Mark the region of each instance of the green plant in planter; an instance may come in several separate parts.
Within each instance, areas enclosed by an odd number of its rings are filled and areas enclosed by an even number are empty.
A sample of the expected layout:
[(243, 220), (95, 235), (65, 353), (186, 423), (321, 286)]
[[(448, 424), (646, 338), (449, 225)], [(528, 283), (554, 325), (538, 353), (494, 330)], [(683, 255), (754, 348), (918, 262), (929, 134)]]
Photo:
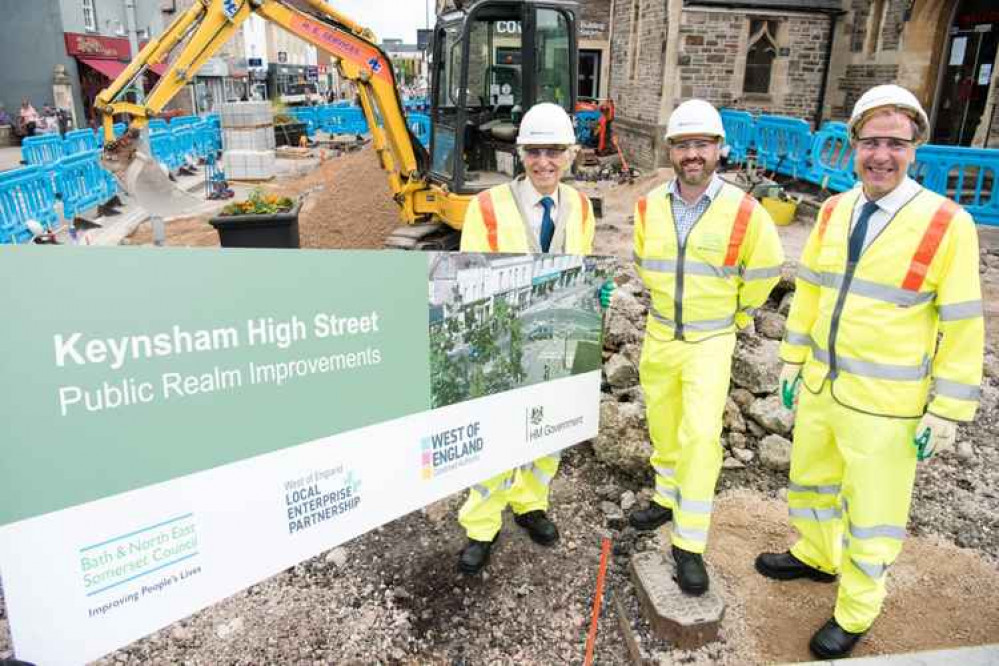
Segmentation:
[(224, 216), (245, 215), (271, 215), (290, 211), (294, 206), (294, 202), (291, 198), (268, 194), (258, 188), (253, 190), (247, 199), (243, 201), (231, 203), (224, 207), (220, 215)]

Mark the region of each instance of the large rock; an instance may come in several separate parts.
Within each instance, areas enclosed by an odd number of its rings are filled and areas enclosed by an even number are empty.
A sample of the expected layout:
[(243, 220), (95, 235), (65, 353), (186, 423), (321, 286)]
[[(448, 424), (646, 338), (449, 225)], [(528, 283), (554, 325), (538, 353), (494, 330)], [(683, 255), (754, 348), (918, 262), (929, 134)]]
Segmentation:
[(614, 354), (604, 365), (604, 370), (609, 384), (613, 387), (621, 389), (625, 389), (633, 386), (638, 383), (638, 370), (634, 363), (622, 354)]
[(749, 406), (754, 402), (756, 398), (751, 392), (741, 388), (735, 388), (730, 393), (731, 398), (739, 407), (744, 413), (748, 410)]
[(738, 406), (731, 398), (728, 398), (724, 409), (723, 426), (734, 433), (746, 433), (746, 424)]
[(593, 449), (599, 460), (629, 475), (644, 484), (650, 482), (652, 475), (649, 460), (652, 450), (644, 420), (644, 407), (637, 403), (621, 403), (611, 400), (604, 400), (600, 407), (600, 426), (598, 435), (593, 442)]
[(749, 416), (760, 425), (770, 432), (785, 435), (791, 432), (794, 422), (794, 413), (784, 407), (779, 396), (770, 396), (756, 401), (749, 407)]
[(757, 313), (755, 320), (756, 329), (759, 334), (767, 338), (775, 340), (782, 340), (785, 330), (786, 322), (785, 318), (775, 312), (767, 310), (762, 310)]
[(779, 346), (777, 341), (759, 338), (745, 338), (738, 341), (735, 351), (732, 366), (732, 379), (735, 384), (755, 394), (773, 393), (777, 391), (780, 371), (782, 365), (777, 355)]
[(786, 471), (790, 469), (791, 446), (791, 442), (783, 437), (773, 434), (764, 438), (759, 444), (758, 451), (762, 464), (768, 468), (778, 471)]

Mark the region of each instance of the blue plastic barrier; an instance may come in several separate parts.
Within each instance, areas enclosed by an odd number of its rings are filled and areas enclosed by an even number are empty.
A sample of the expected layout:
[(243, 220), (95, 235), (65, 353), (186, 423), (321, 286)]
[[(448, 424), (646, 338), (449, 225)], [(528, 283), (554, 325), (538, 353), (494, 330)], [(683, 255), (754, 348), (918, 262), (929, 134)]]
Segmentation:
[(92, 129), (86, 128), (71, 131), (66, 133), (63, 138), (63, 155), (66, 156), (97, 149), (101, 144), (96, 133)]
[(726, 135), (726, 144), (730, 146), (729, 161), (742, 164), (746, 162), (749, 150), (755, 146), (755, 122), (753, 116), (748, 112), (721, 108), (720, 113)]
[(758, 162), (763, 168), (797, 178), (808, 172), (808, 159), (812, 144), (812, 134), (808, 123), (800, 119), (779, 116), (761, 115), (756, 122), (756, 143)]
[(175, 171), (183, 165), (183, 158), (181, 153), (176, 149), (174, 138), (171, 132), (167, 131), (151, 131), (149, 136), (150, 148), (153, 158), (165, 166), (171, 172)]
[(318, 107), (312, 106), (307, 106), (303, 107), (295, 107), (290, 109), (291, 114), (297, 121), (306, 125), (306, 134), (310, 137), (314, 137), (318, 124)]
[(196, 131), (195, 124), (185, 123), (171, 131), (174, 141), (174, 150), (178, 152), (182, 163), (193, 164), (197, 164), (198, 156), (196, 145)]
[(166, 121), (158, 118), (148, 120), (148, 127), (150, 132), (157, 131), (169, 131), (169, 127)]
[(112, 175), (100, 166), (100, 150), (95, 150), (68, 156), (59, 162), (56, 174), (56, 182), (63, 204), (63, 216), (67, 219), (71, 219), (90, 209), (108, 202), (117, 192), (117, 184)]
[(202, 119), (199, 116), (187, 115), (185, 116), (177, 116), (169, 120), (169, 129), (174, 130), (183, 127), (200, 123)]
[(62, 139), (57, 133), (26, 137), (22, 142), (22, 158), (29, 166), (51, 166), (64, 156), (64, 148)]
[(113, 123), (113, 134), (116, 139), (124, 135), (128, 129), (128, 125), (125, 123)]
[(217, 134), (215, 129), (210, 121), (205, 120), (194, 126), (195, 137), (194, 135), (195, 150), (197, 157), (205, 161), (215, 157), (218, 151)]
[(854, 153), (850, 143), (846, 124), (841, 122), (826, 122), (813, 138), (810, 154), (810, 167), (803, 177), (810, 182), (832, 191), (841, 192), (852, 188), (856, 181), (853, 159)]
[(917, 150), (915, 162), (910, 170), (910, 175), (925, 187), (949, 198), (963, 206), (979, 224), (999, 225), (999, 150), (955, 146), (925, 145)]
[(319, 128), (331, 134), (368, 134), (368, 126), (361, 109), (356, 107), (345, 107), (327, 106), (318, 108), (318, 118)]
[(429, 147), (431, 132), (431, 121), (428, 115), (421, 113), (409, 113), (406, 117), (409, 128), (419, 141), (425, 148)]
[(55, 205), (55, 192), (49, 172), (44, 168), (37, 166), (30, 166), (0, 174), (0, 244), (13, 244), (31, 241), (32, 233), (27, 227), (27, 220), (35, 220), (50, 230), (58, 224), (59, 220)]

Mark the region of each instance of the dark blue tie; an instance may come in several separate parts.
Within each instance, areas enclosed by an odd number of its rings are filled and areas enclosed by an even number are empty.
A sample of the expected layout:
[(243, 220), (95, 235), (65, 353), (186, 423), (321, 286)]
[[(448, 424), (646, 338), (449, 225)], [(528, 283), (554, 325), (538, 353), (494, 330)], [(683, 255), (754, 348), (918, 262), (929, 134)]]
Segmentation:
[(544, 211), (541, 225), (540, 242), (542, 251), (548, 253), (555, 231), (555, 225), (551, 215), (552, 210), (554, 206), (554, 202), (551, 197), (545, 196), (540, 200), (540, 204), (544, 207)]
[(866, 202), (862, 207), (861, 213), (851, 234), (849, 240), (848, 260), (851, 264), (857, 262), (862, 252), (867, 234), (869, 218), (878, 210), (878, 205), (874, 202)]

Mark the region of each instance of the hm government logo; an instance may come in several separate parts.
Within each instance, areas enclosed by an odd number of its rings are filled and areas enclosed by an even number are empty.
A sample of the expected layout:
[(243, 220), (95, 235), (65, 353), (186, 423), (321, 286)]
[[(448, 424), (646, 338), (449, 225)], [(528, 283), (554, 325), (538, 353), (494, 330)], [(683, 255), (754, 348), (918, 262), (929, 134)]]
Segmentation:
[(481, 425), (479, 421), (474, 421), (461, 426), (440, 431), (420, 440), (421, 452), (421, 478), (428, 480), (479, 460), (484, 447), (484, 440), (481, 434)]
[(527, 442), (535, 442), (582, 425), (584, 419), (581, 415), (551, 423), (545, 416), (544, 405), (528, 406), (525, 411), (525, 433)]

